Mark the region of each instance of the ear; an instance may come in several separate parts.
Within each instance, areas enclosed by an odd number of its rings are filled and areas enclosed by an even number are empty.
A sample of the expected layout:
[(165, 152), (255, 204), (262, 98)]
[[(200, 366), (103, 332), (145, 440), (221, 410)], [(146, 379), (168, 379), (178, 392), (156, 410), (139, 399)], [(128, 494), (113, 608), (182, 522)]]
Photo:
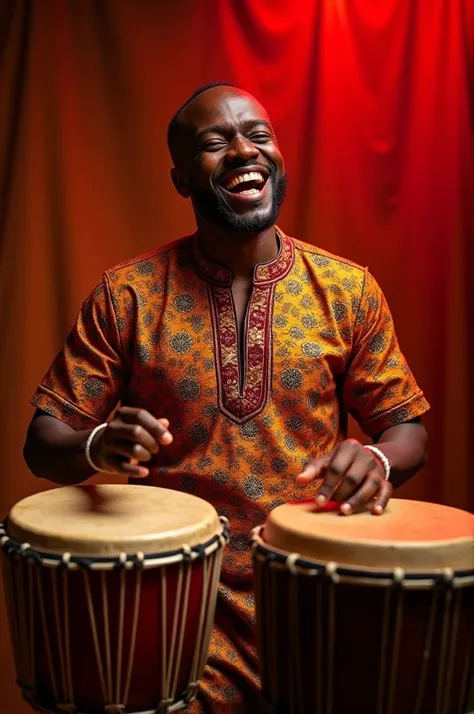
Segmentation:
[(190, 192), (187, 177), (184, 170), (174, 167), (170, 170), (171, 179), (176, 189), (181, 196), (185, 198), (190, 198)]

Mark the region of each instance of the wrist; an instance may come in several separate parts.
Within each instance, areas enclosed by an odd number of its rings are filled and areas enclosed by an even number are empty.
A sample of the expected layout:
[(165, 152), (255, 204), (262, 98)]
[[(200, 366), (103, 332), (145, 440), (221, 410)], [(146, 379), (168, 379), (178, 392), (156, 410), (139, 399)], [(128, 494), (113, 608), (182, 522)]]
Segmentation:
[(388, 458), (380, 448), (373, 445), (364, 445), (364, 448), (371, 452), (383, 471), (385, 480), (389, 481), (391, 472), (391, 466), (390, 462)]
[(87, 440), (85, 448), (85, 457), (90, 467), (97, 472), (103, 472), (102, 461), (100, 451), (100, 446), (102, 439), (103, 433), (108, 423), (104, 423), (99, 425), (92, 430)]

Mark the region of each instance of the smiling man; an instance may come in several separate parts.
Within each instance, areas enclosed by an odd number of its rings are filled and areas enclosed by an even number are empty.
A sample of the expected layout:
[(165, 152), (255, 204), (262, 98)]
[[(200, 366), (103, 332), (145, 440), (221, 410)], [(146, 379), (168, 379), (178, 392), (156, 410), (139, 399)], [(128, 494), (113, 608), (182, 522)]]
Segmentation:
[[(376, 517), (382, 514), (393, 490), (420, 469), (426, 457), (427, 436), (419, 417), (429, 408), (399, 348), (388, 306), (380, 289), (367, 269), (285, 235), (275, 224), (286, 189), (285, 165), (266, 110), (247, 93), (223, 82), (200, 88), (171, 119), (168, 140), (173, 161), (172, 180), (180, 195), (192, 199), (197, 225), (197, 233), (110, 269), (86, 301), (71, 332), (32, 400), (37, 409), (27, 436), (24, 455), (33, 473), (61, 484), (82, 482), (98, 470), (126, 474), (132, 481), (188, 491), (206, 499), (231, 520), (231, 542), (225, 554), (213, 637), (204, 681), (192, 712), (255, 714), (259, 709), (251, 561), (247, 542), (252, 527), (263, 522), (271, 509), (285, 501), (316, 496), (321, 506), (334, 499), (346, 516), (366, 505)], [(352, 414), (376, 446), (347, 439), (347, 413)], [(105, 422), (119, 400), (122, 406)]]

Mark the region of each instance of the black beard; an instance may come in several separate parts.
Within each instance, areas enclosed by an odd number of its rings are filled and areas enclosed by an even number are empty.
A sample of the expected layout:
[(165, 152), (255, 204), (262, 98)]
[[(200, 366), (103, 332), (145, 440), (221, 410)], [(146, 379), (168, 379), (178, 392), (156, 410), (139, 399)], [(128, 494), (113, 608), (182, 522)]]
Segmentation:
[(258, 208), (248, 215), (235, 213), (225, 201), (221, 193), (213, 186), (211, 190), (205, 190), (198, 188), (190, 179), (190, 188), (196, 207), (203, 218), (225, 229), (237, 232), (252, 233), (262, 232), (275, 224), (282, 204), (286, 194), (287, 184), (287, 175), (276, 176), (276, 171), (272, 171), (267, 180), (272, 182), (272, 201), (270, 211), (260, 214)]

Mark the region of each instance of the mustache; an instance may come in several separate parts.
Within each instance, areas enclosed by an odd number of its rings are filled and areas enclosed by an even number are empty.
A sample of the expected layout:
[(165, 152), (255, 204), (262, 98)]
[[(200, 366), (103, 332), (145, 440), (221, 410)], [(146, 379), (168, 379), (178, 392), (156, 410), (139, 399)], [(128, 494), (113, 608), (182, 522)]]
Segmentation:
[(235, 168), (244, 169), (248, 167), (253, 167), (260, 166), (268, 172), (270, 178), (274, 177), (277, 172), (277, 167), (274, 163), (270, 161), (267, 163), (263, 164), (260, 162), (255, 162), (255, 160), (248, 160), (248, 161), (236, 163), (233, 165), (228, 166), (213, 177), (212, 182), (215, 184), (219, 183), (224, 176), (230, 171)]

